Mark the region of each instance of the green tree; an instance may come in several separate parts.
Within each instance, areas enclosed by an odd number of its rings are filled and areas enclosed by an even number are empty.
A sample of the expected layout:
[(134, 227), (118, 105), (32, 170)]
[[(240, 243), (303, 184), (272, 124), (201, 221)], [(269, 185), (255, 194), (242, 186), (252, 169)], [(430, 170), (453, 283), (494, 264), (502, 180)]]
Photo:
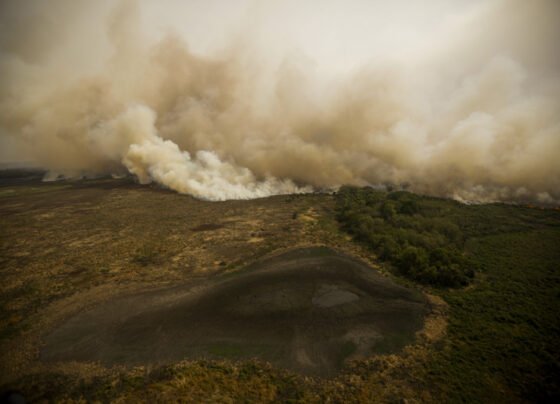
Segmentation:
[(384, 201), (382, 205), (381, 206), (380, 212), (383, 218), (388, 221), (392, 220), (394, 216), (395, 216), (397, 212), (396, 211), (395, 202), (391, 201)]
[(422, 248), (409, 246), (404, 249), (401, 255), (399, 261), (399, 268), (405, 273), (421, 273), (428, 267), (429, 263), (429, 257), (427, 252)]

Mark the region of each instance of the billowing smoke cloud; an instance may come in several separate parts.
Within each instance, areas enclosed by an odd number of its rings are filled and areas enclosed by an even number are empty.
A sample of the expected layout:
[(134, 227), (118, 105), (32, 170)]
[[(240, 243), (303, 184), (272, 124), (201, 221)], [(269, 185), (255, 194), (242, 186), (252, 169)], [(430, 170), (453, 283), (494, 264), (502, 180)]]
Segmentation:
[[(128, 1), (115, 4), (58, 0), (47, 3), (38, 1), (2, 3), (0, 59), (0, 140), (3, 150), (1, 159), (31, 161), (50, 170), (50, 177), (132, 173), (143, 183), (154, 181), (182, 193), (213, 200), (250, 198), (351, 184), (394, 184), (419, 192), (468, 200), (536, 201), (557, 204), (560, 197), (560, 56), (554, 49), (560, 34), (560, 2), (549, 0), (497, 0), (466, 5), (458, 0), (439, 28), (421, 40), (403, 43), (379, 39), (374, 50), (359, 46), (370, 38), (351, 34), (343, 40), (354, 53), (350, 67), (343, 58), (321, 55), (277, 46), (283, 37), (266, 30), (280, 17), (287, 32), (298, 32), (285, 15), (321, 16), (321, 4), (327, 5), (330, 25), (342, 6), (335, 1), (299, 3), (259, 2), (248, 6), (242, 30), (210, 52), (191, 52), (182, 32), (155, 34), (149, 28), (149, 13), (142, 14), (144, 3)], [(319, 25), (316, 45), (332, 41)], [(170, 0), (168, 13), (179, 13), (180, 6)], [(411, 18), (426, 18), (431, 13), (417, 11)], [(369, 32), (383, 38), (385, 26)], [(366, 7), (360, 0), (354, 6)]]
[[(131, 174), (136, 175), (141, 183), (145, 184), (154, 180), (179, 192), (193, 195), (197, 197), (213, 200), (234, 199), (246, 199), (267, 196), (279, 193), (306, 192), (309, 189), (296, 187), (290, 180), (281, 181), (272, 177), (261, 181), (257, 180), (250, 170), (221, 161), (213, 151), (198, 151), (193, 159), (187, 151), (181, 151), (175, 142), (158, 137), (155, 126), (155, 112), (144, 106), (132, 106), (114, 120), (92, 132), (92, 141), (100, 148), (102, 156), (117, 152), (115, 160), (119, 159)], [(115, 144), (115, 139), (120, 145)]]

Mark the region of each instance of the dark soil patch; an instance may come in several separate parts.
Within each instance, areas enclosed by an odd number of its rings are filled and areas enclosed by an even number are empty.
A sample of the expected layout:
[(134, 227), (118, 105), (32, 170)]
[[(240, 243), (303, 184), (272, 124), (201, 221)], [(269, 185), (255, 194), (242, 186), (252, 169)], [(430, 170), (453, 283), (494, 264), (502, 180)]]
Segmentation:
[(196, 232), (205, 231), (211, 231), (220, 229), (224, 227), (224, 225), (222, 224), (213, 223), (210, 223), (206, 224), (202, 224), (191, 229), (191, 230)]
[(362, 358), (378, 353), (395, 352), (414, 339), (415, 332), (421, 328), (428, 304), (419, 293), (397, 285), (365, 264), (326, 248), (306, 248), (292, 251), (251, 265), (241, 271), (193, 285), (142, 294), (109, 302), (74, 317), (46, 337), (41, 357), (46, 361), (98, 361), (107, 365), (121, 364), (130, 365), (170, 363), (187, 358), (222, 358), (237, 359), (260, 358), (281, 367), (307, 374), (326, 376), (335, 374), (347, 359)]

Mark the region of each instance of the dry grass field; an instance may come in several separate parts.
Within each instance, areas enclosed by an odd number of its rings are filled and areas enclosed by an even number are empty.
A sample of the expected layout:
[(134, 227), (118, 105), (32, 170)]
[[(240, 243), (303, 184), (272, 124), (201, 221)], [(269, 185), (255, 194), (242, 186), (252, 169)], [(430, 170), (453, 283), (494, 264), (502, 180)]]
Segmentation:
[[(470, 232), (465, 245), (480, 269), (471, 285), (456, 289), (437, 288), (409, 280), (391, 265), (381, 262), (367, 243), (355, 240), (337, 223), (336, 196), (325, 194), (289, 195), (246, 201), (205, 202), (152, 186), (140, 186), (127, 179), (107, 179), (46, 183), (33, 179), (4, 178), (0, 188), (0, 271), (3, 277), (0, 286), (0, 386), (3, 391), (16, 389), (31, 401), (106, 401), (129, 402), (172, 401), (199, 402), (277, 401), (290, 402), (413, 402), (487, 399), (523, 401), (531, 397), (554, 397), (554, 344), (558, 321), (551, 297), (558, 291), (557, 256), (552, 246), (559, 240), (557, 211), (495, 206), (471, 208), (429, 199), (430, 209), (445, 205), (448, 217), (463, 220), (460, 228)], [(88, 313), (95, 313), (101, 329), (104, 309), (108, 318), (118, 318), (119, 302), (180, 287), (220, 285), (221, 280), (239, 276), (241, 287), (222, 287), (222, 292), (211, 295), (227, 303), (233, 292), (243, 301), (233, 304), (234, 310), (256, 310), (265, 313), (270, 283), (255, 283), (240, 270), (300, 248), (326, 247), (367, 265), (371, 273), (398, 288), (408, 288), (427, 302), (424, 320), (415, 333), (395, 349), (353, 355), (361, 345), (335, 348), (347, 359), (325, 372), (310, 371), (250, 348), (217, 343), (205, 351), (213, 353), (164, 363), (123, 361), (74, 360), (70, 357), (49, 361), (45, 349), (50, 335), (72, 319), (97, 339), (96, 324), (87, 323)], [(292, 309), (297, 309), (295, 287), (312, 296), (324, 285), (300, 283), (295, 276), (288, 298)], [(214, 298), (198, 305), (210, 316), (227, 319), (227, 313)], [(354, 299), (360, 288), (352, 287), (327, 299)], [(206, 330), (215, 337), (215, 323), (206, 322)], [(146, 314), (145, 328), (158, 317)], [(271, 342), (274, 332), (262, 327)], [(313, 359), (320, 358), (322, 348), (316, 348)], [(278, 299), (271, 307), (281, 307), (284, 301)], [(59, 341), (58, 350), (64, 353), (64, 344)], [(255, 287), (256, 292), (237, 292)], [(540, 295), (530, 291), (540, 286)], [(231, 328), (239, 334), (244, 327)]]

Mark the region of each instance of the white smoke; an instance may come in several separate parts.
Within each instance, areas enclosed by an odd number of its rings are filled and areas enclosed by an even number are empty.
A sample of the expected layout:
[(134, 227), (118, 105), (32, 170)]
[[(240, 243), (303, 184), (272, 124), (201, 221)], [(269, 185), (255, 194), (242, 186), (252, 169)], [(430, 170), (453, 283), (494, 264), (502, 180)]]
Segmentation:
[(240, 167), (228, 162), (222, 162), (214, 152), (201, 150), (197, 152), (194, 158), (186, 151), (181, 151), (176, 144), (159, 136), (155, 124), (157, 115), (149, 108), (142, 105), (136, 105), (128, 108), (113, 120), (100, 124), (89, 134), (92, 147), (99, 155), (111, 158), (116, 162), (121, 162), (131, 174), (135, 175), (143, 185), (154, 181), (178, 192), (209, 200), (249, 199), (281, 194), (309, 192), (310, 187), (298, 187), (290, 180), (281, 181), (271, 176), (260, 181), (246, 168)]
[[(390, 184), (433, 195), (447, 196), (466, 201), (534, 201), (554, 204), (560, 202), (560, 54), (554, 51), (560, 34), (560, 2), (553, 0), (495, 0), (473, 3), (465, 14), (437, 18), (440, 0), (402, 9), (374, 1), (371, 5), (355, 0), (356, 13), (335, 2), (261, 2), (248, 8), (247, 24), (225, 45), (203, 56), (192, 51), (180, 33), (157, 35), (144, 28), (140, 3), (125, 0), (107, 15), (107, 3), (57, 1), (2, 2), (0, 22), (4, 33), (0, 42), (0, 159), (35, 162), (50, 171), (50, 178), (131, 172), (142, 183), (154, 181), (177, 191), (212, 200), (250, 198), (344, 185)], [(186, 7), (199, 15), (224, 8), (233, 16), (243, 0), (219, 7), (215, 2), (190, 6), (167, 2), (162, 12), (171, 20)], [(300, 39), (306, 51), (317, 48), (316, 59), (282, 45), (284, 32), (286, 37)], [(194, 31), (195, 47), (203, 48), (204, 30)], [(453, 0), (449, 11), (468, 9), (463, 0)], [(107, 36), (99, 41), (98, 26), (107, 25)], [(153, 3), (143, 3), (151, 8), (144, 21), (157, 11)], [(216, 30), (228, 18), (212, 20)], [(432, 34), (420, 35), (419, 27)]]

